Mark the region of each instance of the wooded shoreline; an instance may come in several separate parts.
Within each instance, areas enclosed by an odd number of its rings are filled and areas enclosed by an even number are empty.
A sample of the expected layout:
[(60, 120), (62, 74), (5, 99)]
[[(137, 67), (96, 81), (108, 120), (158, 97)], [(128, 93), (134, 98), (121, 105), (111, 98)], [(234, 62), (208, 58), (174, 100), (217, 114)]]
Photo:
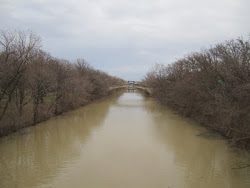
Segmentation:
[(10, 133), (18, 130), (24, 127), (31, 126), (67, 111), (72, 110), (89, 103), (109, 93), (109, 88), (114, 86), (121, 85), (124, 81), (118, 77), (111, 76), (104, 72), (93, 68), (83, 59), (78, 59), (73, 62), (66, 60), (53, 57), (48, 53), (42, 50), (41, 45), (41, 39), (33, 33), (29, 31), (1, 31), (0, 36), (0, 136), (6, 135)]
[(237, 147), (250, 150), (250, 40), (239, 39), (228, 41), (205, 50), (198, 52), (192, 53), (168, 65), (157, 64), (147, 75), (143, 83), (147, 87), (152, 88), (152, 96), (159, 100), (163, 104), (168, 106), (181, 114), (194, 120), (214, 132), (217, 132), (230, 141), (231, 144)]

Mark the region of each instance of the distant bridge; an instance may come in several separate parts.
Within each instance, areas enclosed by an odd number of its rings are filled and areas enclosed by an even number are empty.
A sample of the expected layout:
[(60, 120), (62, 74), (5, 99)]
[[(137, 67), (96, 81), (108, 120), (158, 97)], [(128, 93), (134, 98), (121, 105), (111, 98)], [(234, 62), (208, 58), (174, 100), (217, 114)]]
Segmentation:
[(109, 90), (124, 89), (132, 90), (137, 89), (141, 90), (147, 94), (148, 95), (152, 95), (152, 89), (147, 87), (142, 86), (139, 84), (135, 82), (134, 83), (130, 83), (122, 85), (123, 86), (118, 86), (110, 87)]

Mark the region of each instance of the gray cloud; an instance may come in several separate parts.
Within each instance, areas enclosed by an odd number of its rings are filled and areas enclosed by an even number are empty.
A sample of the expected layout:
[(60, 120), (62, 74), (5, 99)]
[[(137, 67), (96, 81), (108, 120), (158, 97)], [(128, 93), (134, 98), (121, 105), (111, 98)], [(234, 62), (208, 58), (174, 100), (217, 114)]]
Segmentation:
[(83, 57), (95, 67), (105, 70), (114, 75), (121, 76), (126, 79), (141, 79), (147, 71), (155, 62), (164, 63), (169, 63), (185, 54), (216, 43), (241, 36), (245, 37), (249, 34), (250, 28), (249, 22), (250, 18), (249, 13), (250, 1), (246, 0), (211, 0), (207, 1), (195, 0), (136, 0), (132, 1), (124, 0), (52, 0), (0, 0), (0, 29), (31, 29), (41, 36), (45, 50), (51, 52), (52, 55), (63, 58), (73, 60), (79, 57)]

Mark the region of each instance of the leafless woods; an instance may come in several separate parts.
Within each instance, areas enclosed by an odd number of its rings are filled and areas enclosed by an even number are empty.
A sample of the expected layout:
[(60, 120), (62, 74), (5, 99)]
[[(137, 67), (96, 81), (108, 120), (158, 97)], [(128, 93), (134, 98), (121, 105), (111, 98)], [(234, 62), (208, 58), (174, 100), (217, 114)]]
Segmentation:
[(0, 36), (0, 136), (17, 130), (26, 126), (32, 125), (53, 116), (69, 110), (74, 109), (108, 93), (108, 88), (112, 86), (122, 84), (122, 80), (95, 69), (90, 66), (85, 60), (79, 59), (73, 63), (66, 60), (54, 58), (41, 49), (41, 41), (39, 37), (30, 31), (1, 31)]
[(225, 42), (211, 48), (197, 53), (193, 53), (169, 65), (156, 65), (146, 76), (145, 82), (149, 87), (153, 88), (153, 95), (163, 103), (173, 108), (183, 114), (194, 119), (210, 129), (220, 133), (227, 138), (231, 140), (233, 144), (250, 149), (250, 45), (249, 40), (238, 39)]

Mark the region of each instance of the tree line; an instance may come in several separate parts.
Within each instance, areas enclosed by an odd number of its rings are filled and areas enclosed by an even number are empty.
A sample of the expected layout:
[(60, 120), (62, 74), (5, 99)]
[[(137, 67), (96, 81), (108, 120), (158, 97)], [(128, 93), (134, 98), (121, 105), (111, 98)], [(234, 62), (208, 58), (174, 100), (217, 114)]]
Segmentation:
[(250, 149), (250, 40), (238, 39), (230, 40), (199, 52), (192, 53), (168, 65), (157, 64), (145, 77), (144, 84), (153, 89), (153, 95), (162, 103), (169, 106), (185, 116), (190, 117), (211, 130), (219, 133), (231, 141), (232, 144), (245, 148)]
[(74, 109), (107, 94), (111, 86), (121, 85), (124, 81), (116, 77), (111, 76), (104, 72), (93, 68), (83, 59), (78, 59), (74, 62), (53, 57), (41, 48), (41, 41), (40, 37), (30, 31), (7, 31), (5, 30), (0, 32), (0, 136), (5, 135), (26, 126), (30, 126), (66, 111)]

